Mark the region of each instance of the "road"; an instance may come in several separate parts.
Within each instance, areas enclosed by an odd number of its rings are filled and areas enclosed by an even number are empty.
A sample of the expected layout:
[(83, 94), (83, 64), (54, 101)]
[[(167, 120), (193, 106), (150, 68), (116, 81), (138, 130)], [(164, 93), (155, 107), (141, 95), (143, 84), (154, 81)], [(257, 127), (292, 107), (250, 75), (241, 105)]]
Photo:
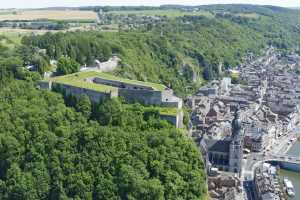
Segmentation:
[(273, 144), (273, 148), (271, 148), (270, 153), (275, 155), (276, 154), (283, 154), (287, 153), (290, 148), (291, 148), (293, 144), (294, 143), (289, 141), (294, 140), (296, 141), (296, 135), (292, 133), (288, 133), (288, 134), (282, 136)]
[(245, 193), (244, 198), (246, 200), (255, 200), (254, 188), (253, 181), (244, 181), (243, 184), (244, 190), (245, 192), (244, 195)]

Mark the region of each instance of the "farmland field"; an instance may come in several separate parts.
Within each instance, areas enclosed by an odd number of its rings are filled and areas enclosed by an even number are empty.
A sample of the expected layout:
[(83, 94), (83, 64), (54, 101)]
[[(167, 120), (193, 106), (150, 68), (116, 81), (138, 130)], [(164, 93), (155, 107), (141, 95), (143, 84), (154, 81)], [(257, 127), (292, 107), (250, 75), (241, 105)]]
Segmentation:
[(96, 12), (90, 11), (85, 11), (65, 10), (66, 11), (60, 10), (18, 10), (20, 11), (8, 12), (1, 12), (0, 17), (0, 21), (9, 20), (13, 21), (18, 20), (36, 20), (40, 19), (59, 20), (96, 20), (97, 16)]

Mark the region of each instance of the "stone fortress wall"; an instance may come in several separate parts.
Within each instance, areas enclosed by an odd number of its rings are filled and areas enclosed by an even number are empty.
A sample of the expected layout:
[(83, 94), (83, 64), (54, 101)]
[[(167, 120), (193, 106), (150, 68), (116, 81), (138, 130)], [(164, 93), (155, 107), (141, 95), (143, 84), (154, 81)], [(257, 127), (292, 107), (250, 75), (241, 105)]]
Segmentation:
[(169, 89), (162, 91), (161, 94), (161, 105), (167, 107), (177, 107), (178, 109), (182, 109), (183, 105), (183, 103), (182, 99), (175, 96), (173, 92), (173, 90)]
[(118, 91), (113, 91), (108, 93), (95, 91), (96, 90), (91, 90), (89, 89), (72, 86), (60, 83), (52, 83), (52, 88), (59, 87), (65, 91), (67, 95), (72, 95), (77, 97), (78, 98), (79, 98), (84, 94), (88, 96), (92, 102), (99, 102), (105, 99), (109, 98), (118, 97)]
[(88, 81), (95, 83), (107, 85), (115, 87), (117, 87), (119, 91), (119, 96), (124, 97), (126, 101), (131, 102), (138, 102), (142, 103), (146, 105), (155, 105), (169, 107), (175, 107), (179, 109), (183, 108), (182, 107), (182, 100), (174, 95), (172, 90), (171, 89), (167, 89), (163, 91), (154, 90), (153, 88), (145, 86), (134, 84), (127, 83), (95, 77), (96, 78), (90, 78)]
[(125, 100), (131, 103), (139, 102), (144, 104), (147, 105), (161, 105), (161, 92), (159, 91), (151, 91), (141, 90), (127, 89), (119, 88), (119, 96), (125, 98)]
[(38, 84), (40, 89), (51, 90), (52, 90), (52, 82), (50, 81), (40, 81)]

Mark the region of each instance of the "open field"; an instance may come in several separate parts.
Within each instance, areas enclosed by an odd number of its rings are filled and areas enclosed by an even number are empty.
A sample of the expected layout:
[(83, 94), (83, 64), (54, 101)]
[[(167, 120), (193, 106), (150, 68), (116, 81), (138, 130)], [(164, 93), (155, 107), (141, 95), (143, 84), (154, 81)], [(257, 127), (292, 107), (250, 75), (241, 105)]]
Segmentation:
[(8, 35), (19, 35), (19, 36), (31, 34), (43, 34), (47, 32), (60, 32), (57, 30), (47, 30), (33, 29), (29, 29), (13, 28), (0, 28), (0, 36), (1, 34)]
[(57, 20), (96, 20), (97, 16), (96, 12), (90, 11), (85, 11), (65, 10), (66, 11), (60, 10), (18, 10), (20, 11), (8, 12), (0, 12), (0, 21), (9, 20), (13, 21), (18, 20), (36, 20), (40, 19)]
[(172, 18), (180, 17), (182, 16), (189, 15), (198, 16), (202, 16), (213, 17), (213, 15), (209, 12), (205, 11), (189, 12), (184, 12), (179, 10), (175, 10), (169, 9), (171, 10), (152, 10), (130, 11), (112, 11), (108, 13), (115, 14), (125, 15), (132, 14), (138, 15), (153, 16), (166, 16)]
[[(7, 41), (5, 45), (11, 47), (22, 44), (21, 43), (21, 41), (23, 36), (35, 34), (35, 35), (40, 34), (44, 34), (50, 30), (35, 30), (12, 28), (0, 28), (0, 39), (2, 35), (3, 36), (9, 40), (9, 44)], [(52, 30), (50, 32), (57, 32), (59, 31)], [(3, 45), (3, 40), (2, 43)]]
[(76, 27), (70, 28), (66, 30), (52, 30), (34, 29), (30, 29), (12, 28), (0, 28), (0, 35), (5, 35), (11, 37), (20, 37), (20, 38), (26, 35), (30, 35), (35, 34), (35, 35), (44, 34), (48, 32), (52, 32), (52, 33), (72, 31), (83, 30), (87, 30), (88, 28), (87, 28), (83, 26), (79, 27)]

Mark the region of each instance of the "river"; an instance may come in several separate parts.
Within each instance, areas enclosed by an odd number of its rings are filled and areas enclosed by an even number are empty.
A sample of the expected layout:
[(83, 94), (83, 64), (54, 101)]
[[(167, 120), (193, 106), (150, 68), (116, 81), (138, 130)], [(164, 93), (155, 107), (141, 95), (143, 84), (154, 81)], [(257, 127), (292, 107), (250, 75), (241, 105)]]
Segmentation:
[[(296, 194), (297, 195), (293, 198), (291, 198), (289, 199), (296, 200), (300, 200), (300, 173), (298, 173), (290, 171), (284, 170), (280, 170), (280, 175), (284, 177), (288, 177), (292, 182), (293, 183)], [(298, 156), (300, 156), (300, 141), (298, 140), (288, 152), (289, 155)], [(299, 133), (299, 128), (297, 131), (298, 135)]]

